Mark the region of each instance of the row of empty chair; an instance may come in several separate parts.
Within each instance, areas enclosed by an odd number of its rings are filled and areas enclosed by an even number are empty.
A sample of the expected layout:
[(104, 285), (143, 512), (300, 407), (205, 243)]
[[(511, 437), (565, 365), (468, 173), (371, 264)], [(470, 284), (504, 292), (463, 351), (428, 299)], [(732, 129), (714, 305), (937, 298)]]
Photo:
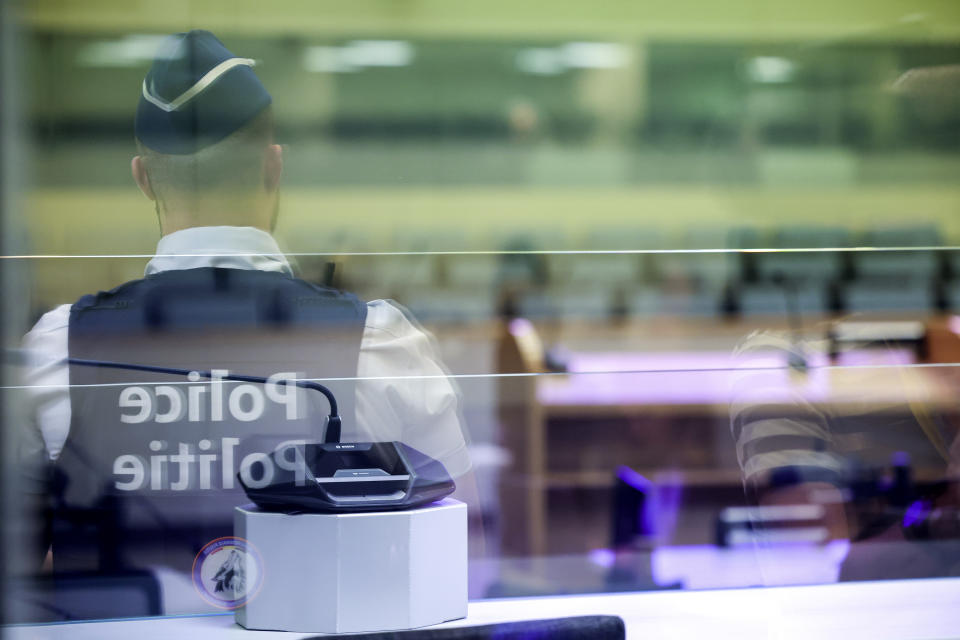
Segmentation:
[(903, 288), (853, 284), (844, 289), (837, 302), (829, 291), (809, 288), (794, 294), (787, 294), (775, 287), (745, 287), (734, 289), (681, 291), (664, 288), (645, 287), (623, 292), (601, 287), (589, 289), (538, 289), (498, 297), (487, 292), (452, 289), (413, 290), (393, 296), (407, 307), (413, 315), (423, 322), (442, 322), (465, 323), (481, 321), (503, 314), (518, 315), (534, 319), (578, 319), (593, 320), (674, 316), (701, 317), (732, 315), (764, 315), (785, 317), (790, 313), (819, 316), (834, 313), (876, 312), (929, 314), (941, 310), (960, 312), (960, 284), (953, 284), (944, 292), (929, 288)]
[(531, 317), (569, 317), (592, 318), (657, 315), (784, 314), (790, 309), (803, 314), (855, 311), (931, 312), (940, 309), (960, 310), (960, 252), (946, 249), (936, 228), (927, 226), (884, 227), (857, 234), (835, 227), (790, 227), (766, 233), (747, 228), (691, 230), (670, 245), (660, 234), (636, 229), (603, 229), (586, 235), (575, 249), (558, 232), (505, 236), (495, 252), (459, 251), (463, 238), (448, 234), (423, 236), (391, 251), (338, 257), (338, 284), (369, 297), (392, 297), (406, 304), (421, 320), (460, 322), (485, 319), (505, 310)]

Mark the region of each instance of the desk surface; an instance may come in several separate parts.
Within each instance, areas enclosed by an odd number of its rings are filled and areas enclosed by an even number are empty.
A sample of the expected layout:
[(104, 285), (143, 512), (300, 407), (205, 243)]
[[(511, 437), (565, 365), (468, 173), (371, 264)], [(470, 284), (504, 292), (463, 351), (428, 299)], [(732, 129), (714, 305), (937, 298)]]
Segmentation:
[[(456, 626), (579, 615), (620, 615), (626, 622), (628, 639), (664, 638), (671, 639), (735, 638), (741, 640), (753, 638), (882, 639), (960, 638), (960, 578), (817, 585), (813, 586), (703, 591), (676, 591), (471, 601), (467, 619), (446, 624)], [(232, 615), (216, 615), (5, 628), (5, 635), (13, 640), (111, 640), (193, 639), (216, 640), (309, 638), (317, 634), (247, 631), (234, 624)]]
[(747, 363), (725, 352), (606, 352), (578, 352), (571, 354), (568, 364), (569, 374), (546, 376), (538, 379), (537, 398), (550, 415), (578, 414), (587, 411), (592, 415), (642, 408), (647, 411), (663, 408), (727, 413), (731, 402), (755, 401), (768, 405), (794, 406), (801, 400), (821, 406), (829, 406), (841, 412), (869, 405), (874, 409), (914, 402), (936, 407), (957, 406), (950, 370), (910, 366), (916, 362), (910, 350), (889, 349), (854, 351), (842, 355), (834, 367), (822, 353), (809, 355), (810, 370), (803, 375), (790, 371), (783, 353), (755, 354)]

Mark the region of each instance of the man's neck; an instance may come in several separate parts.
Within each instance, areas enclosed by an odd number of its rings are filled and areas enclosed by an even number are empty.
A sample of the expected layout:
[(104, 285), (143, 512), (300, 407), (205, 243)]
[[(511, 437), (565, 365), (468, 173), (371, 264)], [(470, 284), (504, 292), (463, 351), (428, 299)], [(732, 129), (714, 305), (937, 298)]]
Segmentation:
[(176, 232), (188, 229), (202, 227), (216, 227), (220, 226), (237, 227), (251, 227), (256, 228), (268, 233), (273, 233), (266, 225), (256, 224), (234, 218), (221, 220), (217, 220), (204, 218), (204, 221), (197, 221), (177, 223), (169, 220), (161, 222), (161, 236), (167, 236)]
[(158, 215), (162, 237), (186, 229), (198, 227), (228, 226), (243, 227), (254, 227), (270, 233), (272, 231), (270, 223), (270, 216), (260, 215), (256, 212), (246, 211), (239, 208), (224, 207), (214, 209), (210, 208), (200, 209), (158, 209)]

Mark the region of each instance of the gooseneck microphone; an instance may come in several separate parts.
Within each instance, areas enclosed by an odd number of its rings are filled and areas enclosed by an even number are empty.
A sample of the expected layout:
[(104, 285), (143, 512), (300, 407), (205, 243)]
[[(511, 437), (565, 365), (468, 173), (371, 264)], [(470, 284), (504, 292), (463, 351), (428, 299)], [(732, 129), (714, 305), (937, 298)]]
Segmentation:
[(773, 283), (781, 288), (784, 295), (786, 311), (790, 334), (790, 348), (788, 358), (788, 366), (793, 370), (804, 373), (808, 370), (808, 363), (802, 340), (802, 316), (799, 307), (799, 298), (796, 280), (781, 272), (775, 272), (771, 279)]
[[(341, 442), (342, 423), (335, 397), (329, 388), (311, 380), (280, 379), (169, 367), (77, 358), (51, 360), (57, 364), (178, 375), (193, 379), (199, 378), (265, 384), (292, 385), (322, 393), (330, 405), (323, 442), (303, 442), (275, 450), (259, 462), (262, 466), (262, 475), (254, 480), (238, 474), (238, 479), (247, 496), (260, 507), (267, 510), (281, 510), (289, 513), (310, 512), (333, 512), (338, 513), (397, 510), (408, 509), (440, 500), (455, 490), (455, 482), (441, 462), (399, 441), (371, 442)], [(17, 350), (3, 350), (4, 359), (31, 364), (29, 353)], [(292, 447), (295, 458), (287, 456)]]
[(68, 358), (60, 362), (78, 366), (139, 371), (175, 375), (188, 376), (195, 374), (202, 378), (263, 384), (272, 383), (285, 386), (290, 384), (322, 393), (327, 400), (330, 407), (330, 413), (327, 417), (325, 426), (323, 443), (340, 443), (342, 423), (339, 415), (337, 402), (331, 390), (321, 384), (307, 380), (289, 379), (269, 380), (263, 377), (231, 374), (221, 375), (214, 375), (212, 371), (193, 370), (137, 364), (76, 358)]

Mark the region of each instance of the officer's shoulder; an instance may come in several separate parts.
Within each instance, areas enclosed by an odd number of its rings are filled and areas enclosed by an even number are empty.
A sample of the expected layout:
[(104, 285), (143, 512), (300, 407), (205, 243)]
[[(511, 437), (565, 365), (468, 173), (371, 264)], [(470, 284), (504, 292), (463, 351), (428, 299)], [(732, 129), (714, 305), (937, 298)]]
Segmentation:
[(291, 283), (293, 288), (288, 290), (300, 304), (320, 303), (330, 309), (338, 309), (340, 313), (346, 313), (346, 318), (357, 318), (365, 323), (368, 321), (369, 309), (368, 305), (356, 294), (331, 287), (311, 282), (285, 274), (274, 272), (260, 272), (260, 277), (267, 278), (273, 278), (276, 282)]
[(257, 271), (260, 277), (265, 279), (272, 278), (281, 281), (294, 283), (305, 291), (312, 292), (323, 296), (339, 298), (346, 300), (361, 302), (361, 300), (356, 294), (332, 287), (308, 281), (301, 278), (277, 272), (261, 271)]
[(29, 340), (34, 337), (62, 330), (68, 326), (71, 304), (62, 304), (43, 314), (35, 323), (31, 329), (27, 334), (26, 339)]
[(81, 310), (100, 305), (109, 300), (117, 296), (122, 295), (139, 283), (144, 279), (137, 279), (129, 281), (108, 290), (102, 290), (95, 293), (84, 295), (71, 305), (63, 305), (70, 310)]
[(367, 313), (366, 326), (367, 330), (390, 335), (395, 338), (401, 338), (419, 334), (425, 337), (429, 335), (420, 325), (414, 317), (401, 305), (393, 300), (378, 299), (366, 302)]

